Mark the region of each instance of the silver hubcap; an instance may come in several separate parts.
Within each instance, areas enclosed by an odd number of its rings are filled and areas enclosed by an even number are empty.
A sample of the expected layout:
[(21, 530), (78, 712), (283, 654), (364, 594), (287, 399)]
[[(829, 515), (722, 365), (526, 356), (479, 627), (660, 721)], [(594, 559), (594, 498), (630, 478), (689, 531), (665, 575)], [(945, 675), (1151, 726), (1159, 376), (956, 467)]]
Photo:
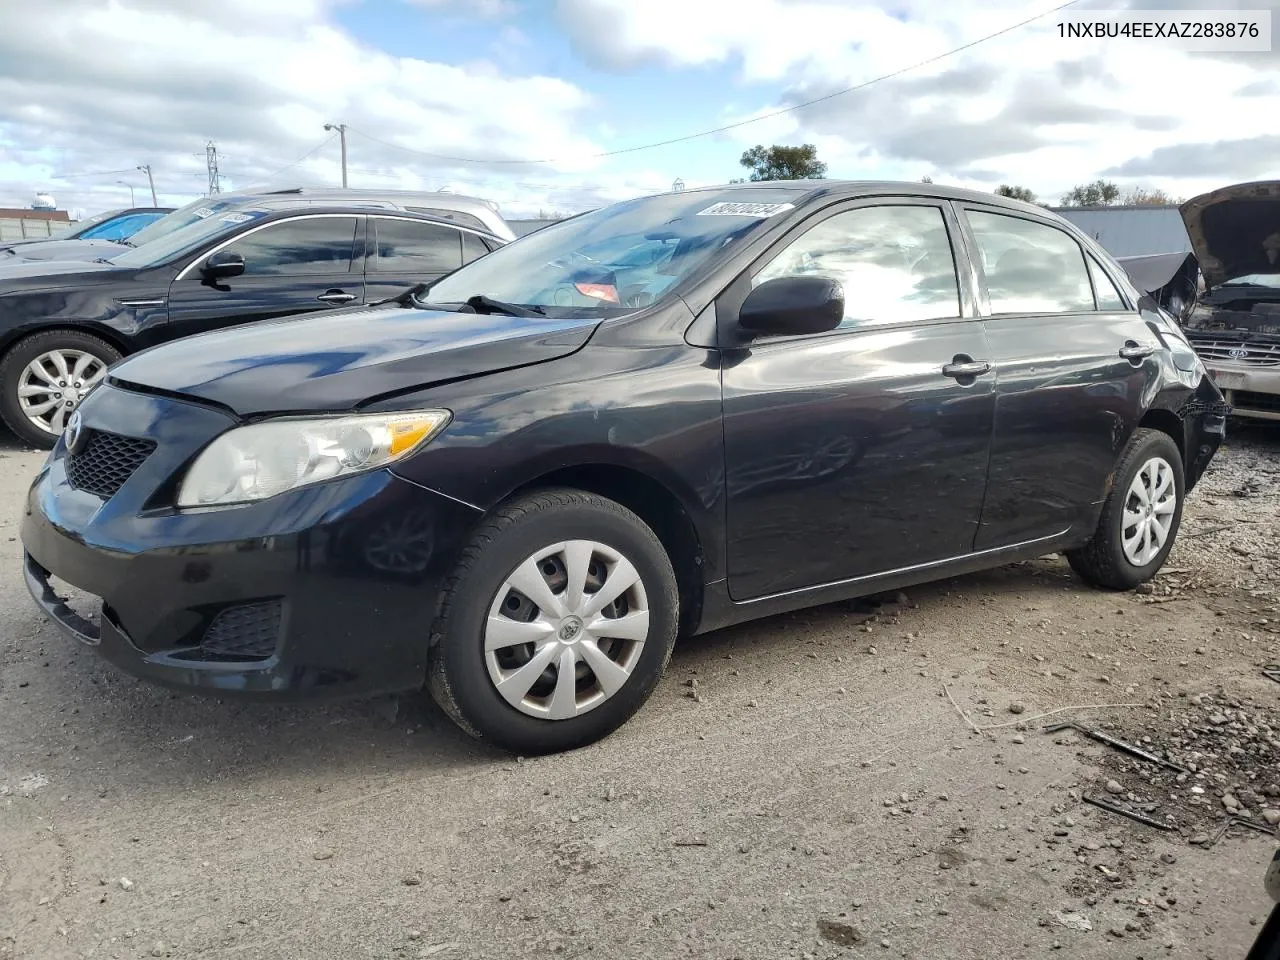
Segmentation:
[(40, 430), (55, 436), (61, 434), (68, 418), (88, 391), (106, 375), (107, 364), (91, 354), (76, 350), (64, 349), (46, 352), (30, 362), (20, 376), (17, 389), (19, 406), (29, 422)]
[(485, 660), (491, 680), (504, 700), (528, 716), (551, 720), (569, 719), (596, 708), (624, 687), (639, 660), (649, 629), (649, 610), (644, 585), (637, 570), (621, 553), (597, 541), (575, 540), (550, 545), (522, 561), (499, 588), (489, 610), (484, 635)]
[(1129, 488), (1125, 504), (1122, 537), (1122, 547), (1127, 560), (1136, 567), (1143, 567), (1151, 563), (1166, 543), (1172, 527), (1177, 501), (1177, 496), (1173, 468), (1165, 459), (1157, 457), (1146, 462), (1138, 472)]

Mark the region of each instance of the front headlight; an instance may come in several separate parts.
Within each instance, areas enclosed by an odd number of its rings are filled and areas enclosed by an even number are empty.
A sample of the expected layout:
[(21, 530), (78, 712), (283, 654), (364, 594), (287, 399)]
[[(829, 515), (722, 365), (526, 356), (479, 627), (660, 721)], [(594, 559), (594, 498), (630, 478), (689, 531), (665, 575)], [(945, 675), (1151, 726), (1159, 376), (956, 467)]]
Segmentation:
[(281, 419), (236, 428), (218, 437), (200, 453), (183, 480), (178, 495), (178, 507), (222, 505), (258, 501), (295, 488), (387, 466), (417, 450), (442, 430), (452, 416), (447, 410), (429, 410), (411, 413), (350, 415), (341, 417)]

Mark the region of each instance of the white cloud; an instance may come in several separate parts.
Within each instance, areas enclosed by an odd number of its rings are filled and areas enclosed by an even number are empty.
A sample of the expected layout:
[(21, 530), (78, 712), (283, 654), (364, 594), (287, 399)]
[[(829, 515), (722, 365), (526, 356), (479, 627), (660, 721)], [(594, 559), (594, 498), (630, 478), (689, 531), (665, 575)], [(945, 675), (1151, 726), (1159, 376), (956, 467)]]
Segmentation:
[[(487, 61), (459, 66), (388, 54), (359, 44), (327, 16), (335, 0), (227, 0), (215, 5), (193, 0), (64, 0), (39, 7), (0, 2), (0, 199), (0, 203), (26, 203), (35, 190), (52, 189), (63, 203), (98, 208), (127, 202), (127, 190), (114, 184), (118, 176), (59, 179), (59, 175), (132, 169), (140, 163), (151, 163), (160, 193), (175, 200), (196, 196), (204, 189), (204, 142), (211, 137), (218, 143), (221, 171), (236, 187), (264, 181), (324, 140), (324, 122), (348, 122), (353, 185), (368, 170), (371, 184), (396, 185), (391, 177), (410, 173), (415, 182), (493, 177), (493, 168), (438, 161), (410, 150), (446, 156), (505, 158), (579, 156), (600, 152), (576, 119), (593, 102), (587, 91), (554, 76), (527, 76)], [(339, 182), (336, 142), (280, 174), (287, 180)], [(574, 166), (519, 167), (503, 171), (555, 180)], [(132, 178), (143, 188), (146, 178), (135, 172)]]

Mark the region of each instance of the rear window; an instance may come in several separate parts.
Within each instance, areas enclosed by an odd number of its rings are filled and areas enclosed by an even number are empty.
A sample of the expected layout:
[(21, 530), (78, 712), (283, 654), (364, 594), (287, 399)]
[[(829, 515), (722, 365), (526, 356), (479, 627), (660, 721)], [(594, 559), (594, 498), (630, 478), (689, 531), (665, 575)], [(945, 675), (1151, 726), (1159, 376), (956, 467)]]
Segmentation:
[(993, 314), (1044, 314), (1094, 311), (1093, 293), (1082, 250), (1076, 241), (1062, 230), (1015, 216), (967, 210), (966, 215), (979, 248)]

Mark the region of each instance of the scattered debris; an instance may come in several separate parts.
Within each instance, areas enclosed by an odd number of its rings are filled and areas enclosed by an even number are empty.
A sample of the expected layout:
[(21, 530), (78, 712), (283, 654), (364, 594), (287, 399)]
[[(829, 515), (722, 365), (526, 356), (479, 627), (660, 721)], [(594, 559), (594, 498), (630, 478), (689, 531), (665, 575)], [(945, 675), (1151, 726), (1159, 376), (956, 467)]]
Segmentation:
[(1172, 831), (1176, 828), (1172, 825), (1124, 808), (1104, 799), (1082, 794), (1081, 801), (1138, 822), (1164, 831)]
[(1226, 835), (1233, 826), (1241, 826), (1271, 836), (1276, 836), (1276, 830), (1264, 824), (1260, 824), (1249, 819), (1237, 816), (1232, 816), (1223, 824), (1215, 836), (1204, 845), (1209, 846), (1214, 846)]
[(1263, 676), (1280, 684), (1280, 665), (1268, 665), (1261, 670)]
[(1056, 912), (1054, 915), (1055, 922), (1068, 929), (1080, 932), (1088, 932), (1092, 930), (1093, 926), (1090, 920), (1082, 914), (1077, 912)]
[(117, 881), (119, 888), (127, 892), (131, 891), (136, 887), (133, 881), (126, 877), (122, 877)]
[(708, 846), (708, 841), (701, 839), (685, 839), (683, 840), (677, 840), (673, 841), (673, 845), (677, 847), (704, 847)]
[(1068, 729), (1073, 729), (1089, 738), (1140, 758), (1180, 773), (1190, 773), (1187, 768), (1157, 756), (1147, 751), (1094, 729), (1088, 728), (1075, 721), (1067, 721), (1047, 725), (1043, 729), (1046, 734)]

